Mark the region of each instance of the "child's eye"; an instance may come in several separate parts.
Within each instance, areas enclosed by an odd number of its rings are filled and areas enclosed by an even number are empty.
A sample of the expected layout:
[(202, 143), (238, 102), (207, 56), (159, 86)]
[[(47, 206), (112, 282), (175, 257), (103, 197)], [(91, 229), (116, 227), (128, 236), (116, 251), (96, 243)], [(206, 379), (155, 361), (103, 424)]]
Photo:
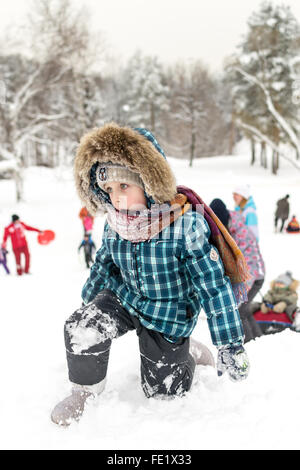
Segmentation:
[(128, 185), (129, 184), (123, 183), (120, 184), (122, 190), (123, 189), (127, 189)]
[(107, 193), (111, 193), (112, 192), (112, 188), (110, 187), (106, 187), (106, 191)]

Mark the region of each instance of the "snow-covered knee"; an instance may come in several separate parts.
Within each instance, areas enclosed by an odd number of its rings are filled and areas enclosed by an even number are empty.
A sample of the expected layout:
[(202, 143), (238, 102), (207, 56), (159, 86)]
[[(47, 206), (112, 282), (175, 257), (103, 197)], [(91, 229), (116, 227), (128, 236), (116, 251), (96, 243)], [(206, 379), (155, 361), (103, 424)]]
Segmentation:
[(118, 331), (116, 321), (107, 314), (103, 312), (93, 304), (90, 305), (76, 311), (65, 323), (65, 341), (67, 350), (76, 354), (92, 351), (96, 348), (98, 353), (108, 348), (113, 338), (117, 337)]

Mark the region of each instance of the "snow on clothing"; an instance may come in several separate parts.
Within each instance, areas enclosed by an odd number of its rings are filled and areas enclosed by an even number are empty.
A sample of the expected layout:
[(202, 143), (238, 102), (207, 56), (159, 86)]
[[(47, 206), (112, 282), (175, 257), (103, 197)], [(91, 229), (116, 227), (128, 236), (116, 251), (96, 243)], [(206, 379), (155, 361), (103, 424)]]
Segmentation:
[[(175, 342), (181, 337), (190, 336), (196, 324), (201, 306), (206, 311), (213, 343), (218, 346), (230, 343), (241, 343), (243, 339), (243, 332), (237, 306), (229, 279), (224, 273), (224, 268), (217, 250), (209, 243), (210, 231), (209, 226), (201, 214), (190, 210), (160, 232), (156, 238), (145, 242), (133, 243), (121, 237), (105, 223), (101, 247), (98, 251), (89, 278), (83, 288), (82, 297), (85, 303), (91, 302), (102, 289), (109, 288), (118, 296), (124, 307), (132, 315), (139, 318), (142, 325), (163, 334), (166, 339)], [(107, 212), (106, 204), (111, 204), (108, 194), (96, 185), (96, 169), (98, 163), (112, 162), (121, 164), (139, 173), (143, 181), (147, 197), (160, 204), (174, 199), (177, 192), (175, 178), (155, 138), (147, 131), (140, 129), (121, 128), (115, 124), (109, 124), (93, 131), (82, 138), (75, 161), (75, 177), (78, 193), (86, 207), (92, 212), (99, 210), (103, 213)], [(184, 237), (180, 236), (184, 227)]]
[(20, 276), (23, 272), (23, 269), (21, 263), (21, 255), (25, 255), (25, 263), (24, 272), (27, 273), (29, 272), (30, 262), (30, 255), (25, 234), (25, 230), (38, 232), (38, 233), (42, 232), (40, 230), (33, 227), (27, 225), (20, 221), (16, 221), (5, 228), (3, 240), (3, 246), (7, 246), (6, 245), (7, 240), (10, 236), (11, 240), (12, 246), (16, 261), (17, 268), (17, 272)]
[[(205, 310), (213, 342), (216, 346), (242, 341), (243, 333), (233, 292), (229, 280), (224, 274), (224, 268), (219, 256), (213, 257), (217, 250), (209, 244), (210, 229), (200, 213), (189, 211), (160, 233), (158, 237), (145, 242), (133, 243), (123, 239), (105, 223), (101, 247), (97, 252), (95, 263), (91, 269), (90, 276), (83, 288), (82, 297), (85, 303), (91, 302), (102, 289), (107, 288), (114, 292), (131, 315), (138, 317), (143, 326), (161, 332), (168, 341), (176, 341), (181, 337), (190, 336), (197, 322), (201, 306)], [(181, 237), (183, 228), (185, 228), (185, 237)]]
[(96, 297), (91, 304), (77, 310), (67, 321), (65, 325), (65, 340), (70, 381), (75, 384), (92, 385), (104, 383), (106, 377), (110, 350), (112, 339), (119, 337), (130, 331), (135, 329), (139, 339), (139, 343), (141, 363), (141, 379), (143, 391), (148, 398), (157, 395), (180, 395), (189, 390), (192, 384), (195, 362), (189, 351), (189, 338), (181, 338), (175, 343), (168, 342), (157, 332), (144, 327), (136, 316), (132, 316), (122, 305), (117, 296), (110, 289), (103, 289)]
[(8, 251), (5, 249), (0, 247), (0, 265), (2, 264), (7, 274), (10, 274), (10, 272), (7, 266), (7, 255)]
[(244, 218), (240, 213), (233, 211), (228, 211), (230, 216), (228, 224), (228, 228), (232, 236), (243, 253), (251, 274), (251, 278), (248, 282), (249, 290), (255, 281), (265, 278), (265, 267), (263, 259), (260, 251), (259, 246), (253, 233), (245, 224)]
[[(86, 305), (76, 311), (65, 323), (65, 341), (70, 379), (73, 383), (102, 390), (107, 368), (111, 340), (135, 328), (139, 337), (142, 383), (146, 396), (181, 395), (191, 387), (195, 365), (195, 361), (189, 353), (189, 338), (196, 324), (201, 306), (206, 312), (213, 341), (216, 346), (226, 344), (240, 345), (243, 341), (243, 329), (229, 278), (224, 275), (224, 268), (217, 250), (209, 243), (210, 229), (203, 216), (195, 211), (187, 210), (172, 223), (165, 226), (156, 236), (145, 241), (133, 242), (122, 237), (105, 221), (101, 245), (82, 292), (82, 297)], [(98, 211), (107, 213), (107, 204), (112, 205), (108, 194), (97, 185), (97, 167), (107, 162), (118, 163), (137, 172), (142, 179), (149, 214), (153, 204), (163, 204), (174, 199), (177, 194), (175, 179), (162, 151), (152, 134), (142, 129), (133, 130), (111, 123), (82, 137), (75, 161), (75, 178), (78, 192), (84, 205), (94, 214)]]
[(245, 220), (246, 225), (251, 229), (255, 236), (257, 240), (259, 240), (258, 223), (257, 213), (256, 210), (256, 206), (252, 196), (250, 196), (246, 202), (242, 207), (240, 206), (235, 207), (235, 211), (242, 213), (243, 216)]
[(82, 137), (74, 164), (74, 173), (76, 186), (79, 196), (91, 214), (105, 214), (107, 211), (105, 206), (107, 202), (111, 203), (108, 194), (97, 185), (95, 169), (99, 162), (104, 163), (109, 162), (121, 164), (138, 173), (144, 184), (145, 192), (152, 203), (162, 204), (173, 199), (176, 194), (176, 181), (162, 150), (155, 138), (150, 132), (139, 128), (135, 130), (125, 127), (120, 127), (112, 123), (90, 132)]

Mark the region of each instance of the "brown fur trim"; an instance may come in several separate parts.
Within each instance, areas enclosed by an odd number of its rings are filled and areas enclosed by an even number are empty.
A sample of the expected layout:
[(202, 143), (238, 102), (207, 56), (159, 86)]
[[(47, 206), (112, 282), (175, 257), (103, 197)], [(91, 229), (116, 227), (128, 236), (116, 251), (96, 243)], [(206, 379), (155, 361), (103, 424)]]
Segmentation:
[[(294, 279), (293, 279), (290, 285), (288, 286), (290, 290), (292, 290), (296, 292), (299, 286), (299, 281)], [(274, 280), (270, 283), (271, 291), (274, 288), (276, 281)]]
[(90, 190), (90, 183), (89, 176), (90, 170), (94, 163), (98, 162), (102, 163), (111, 162), (123, 165), (135, 172), (137, 172), (143, 181), (146, 193), (153, 198), (156, 203), (162, 203), (172, 200), (176, 194), (176, 183), (175, 178), (169, 164), (148, 139), (132, 129), (127, 127), (121, 127), (113, 122), (102, 126), (104, 127), (94, 129), (82, 137), (76, 155), (74, 165), (74, 172), (76, 188), (80, 198), (83, 203), (93, 215), (99, 210), (106, 213), (105, 207)]
[(299, 286), (299, 281), (294, 279), (293, 280), (291, 284), (290, 284), (289, 288), (295, 292), (296, 292)]

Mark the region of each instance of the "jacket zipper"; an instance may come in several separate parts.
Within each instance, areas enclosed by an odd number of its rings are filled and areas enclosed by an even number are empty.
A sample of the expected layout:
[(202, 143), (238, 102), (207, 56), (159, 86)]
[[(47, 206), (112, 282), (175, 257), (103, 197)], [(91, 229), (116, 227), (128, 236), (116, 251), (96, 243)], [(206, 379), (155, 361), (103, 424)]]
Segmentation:
[(136, 268), (136, 275), (137, 283), (139, 291), (141, 290), (140, 287), (139, 277), (138, 272), (138, 266), (137, 262), (136, 249), (136, 243), (133, 243), (134, 247), (134, 256)]

